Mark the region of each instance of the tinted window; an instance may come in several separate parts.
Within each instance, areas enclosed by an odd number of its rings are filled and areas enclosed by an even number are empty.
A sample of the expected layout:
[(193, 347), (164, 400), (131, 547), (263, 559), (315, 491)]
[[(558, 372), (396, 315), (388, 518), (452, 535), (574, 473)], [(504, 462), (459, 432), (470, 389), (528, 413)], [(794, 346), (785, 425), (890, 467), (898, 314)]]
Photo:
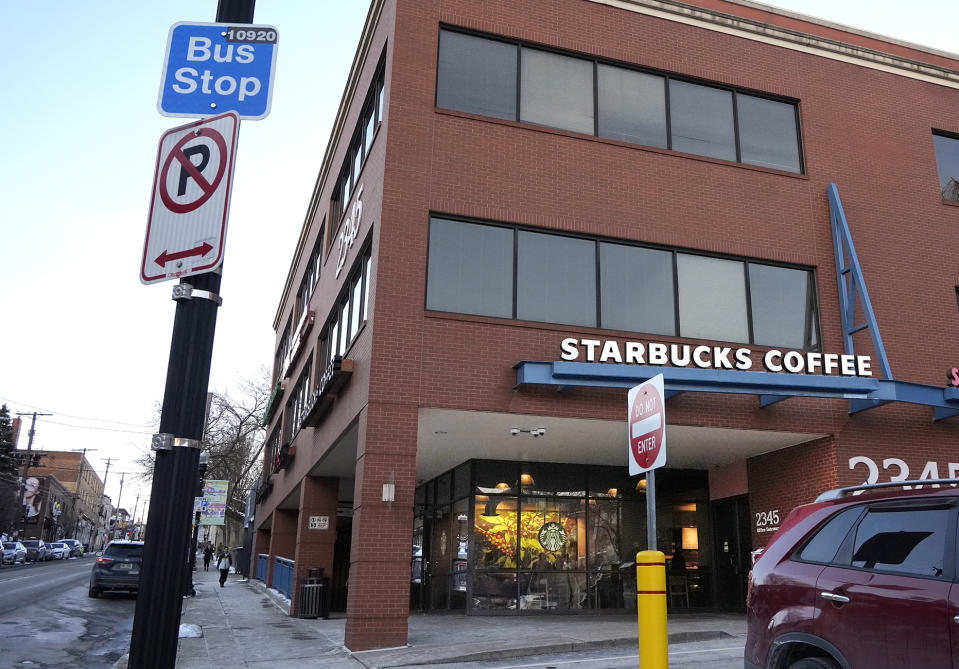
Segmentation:
[(874, 508), (869, 511), (857, 528), (851, 566), (925, 576), (941, 576), (943, 572), (945, 544), (951, 512), (949, 508), (929, 509), (880, 509)]
[(33, 541), (27, 540), (29, 541), (23, 541), (22, 543), (25, 547), (30, 548), (35, 548), (39, 547), (39, 542), (37, 541)]
[(736, 98), (741, 158), (742, 162), (754, 165), (800, 173), (800, 168), (795, 105), (737, 93)]
[(602, 327), (607, 328), (659, 334), (675, 335), (675, 327), (673, 265), (671, 252), (601, 242), (600, 248)]
[(430, 225), (427, 298), (427, 308), (431, 309), (508, 318), (512, 317), (513, 266), (513, 241), (514, 233), (512, 229), (470, 224), (433, 218)]
[(959, 139), (938, 135), (933, 135), (934, 145), (938, 170), (942, 199), (954, 202), (959, 202)]
[(810, 275), (808, 271), (749, 263), (750, 299), (752, 311), (754, 344), (776, 346), (802, 349), (807, 345), (805, 328)]
[(748, 332), (744, 272), (744, 263), (736, 261), (684, 254), (677, 254), (680, 326), (680, 336), (696, 338), (743, 342), (748, 341)]
[(516, 120), (516, 97), (517, 47), (514, 45), (449, 31), (440, 31), (437, 89), (437, 106), (511, 120)]
[(141, 558), (143, 551), (143, 545), (119, 544), (112, 544), (107, 547), (103, 554), (106, 556), (118, 559)]
[(585, 60), (531, 49), (523, 48), (521, 56), (522, 81), (520, 107), (520, 120), (592, 135), (594, 131), (593, 92), (593, 62)]
[(596, 326), (596, 299), (595, 242), (553, 235), (521, 231), (518, 235), (517, 266), (517, 294), (516, 317), (523, 320), (591, 326)]
[(15, 543), (8, 542), (4, 542), (3, 544), (3, 548), (6, 549), (13, 549), (17, 548)]
[(808, 561), (827, 563), (832, 561), (854, 522), (858, 519), (862, 512), (862, 507), (852, 507), (841, 512), (828, 521), (807, 544), (800, 554), (800, 559)]
[(617, 140), (665, 148), (667, 143), (665, 96), (665, 83), (663, 77), (643, 73), (599, 63), (598, 68), (598, 135)]
[(672, 150), (735, 161), (736, 155), (732, 100), (733, 92), (670, 79), (670, 113), (672, 137)]

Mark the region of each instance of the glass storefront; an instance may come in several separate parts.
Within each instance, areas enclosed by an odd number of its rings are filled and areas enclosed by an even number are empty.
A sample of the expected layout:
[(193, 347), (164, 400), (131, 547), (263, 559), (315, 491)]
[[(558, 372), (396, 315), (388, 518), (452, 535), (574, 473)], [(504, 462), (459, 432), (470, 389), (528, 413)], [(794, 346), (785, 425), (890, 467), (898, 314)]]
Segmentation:
[[(472, 460), (417, 488), (416, 495), (411, 577), (411, 609), (433, 611), (459, 610), (477, 614), (521, 614), (635, 610), (635, 553), (646, 549), (645, 477), (628, 477), (624, 468), (565, 464)], [(707, 478), (706, 471), (661, 469), (657, 473), (657, 542), (668, 558), (669, 603), (672, 608), (709, 608), (713, 606)]]

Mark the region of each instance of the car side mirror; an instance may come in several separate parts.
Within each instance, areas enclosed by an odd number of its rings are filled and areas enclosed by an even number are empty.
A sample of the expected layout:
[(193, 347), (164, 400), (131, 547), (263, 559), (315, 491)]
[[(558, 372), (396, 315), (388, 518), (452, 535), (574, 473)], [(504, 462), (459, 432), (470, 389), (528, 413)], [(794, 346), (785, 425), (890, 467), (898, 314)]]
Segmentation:
[(95, 555), (98, 557), (102, 556), (102, 551), (97, 551)]

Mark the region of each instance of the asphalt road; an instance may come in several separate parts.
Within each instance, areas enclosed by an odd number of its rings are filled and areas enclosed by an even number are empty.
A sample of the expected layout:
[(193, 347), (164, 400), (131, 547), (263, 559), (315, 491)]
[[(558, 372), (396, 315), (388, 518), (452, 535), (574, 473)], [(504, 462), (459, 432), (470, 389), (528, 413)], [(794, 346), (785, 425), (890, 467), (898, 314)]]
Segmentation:
[(0, 568), (0, 667), (29, 667), (33, 669), (93, 669), (110, 667), (128, 648), (136, 599), (128, 595), (103, 596), (98, 599), (90, 599), (87, 593), (90, 574), (95, 557), (88, 557)]

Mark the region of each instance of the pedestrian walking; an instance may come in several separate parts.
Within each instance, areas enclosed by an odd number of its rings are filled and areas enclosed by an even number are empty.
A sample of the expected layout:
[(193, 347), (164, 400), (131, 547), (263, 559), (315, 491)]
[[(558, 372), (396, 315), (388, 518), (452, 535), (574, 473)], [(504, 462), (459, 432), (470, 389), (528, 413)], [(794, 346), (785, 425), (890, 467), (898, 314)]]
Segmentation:
[(213, 557), (214, 552), (211, 545), (207, 545), (204, 550), (203, 557), (204, 571), (208, 571), (210, 563)]
[(232, 565), (232, 557), (228, 549), (222, 547), (217, 563), (217, 567), (220, 572), (219, 584), (222, 589), (228, 577), (229, 570)]

